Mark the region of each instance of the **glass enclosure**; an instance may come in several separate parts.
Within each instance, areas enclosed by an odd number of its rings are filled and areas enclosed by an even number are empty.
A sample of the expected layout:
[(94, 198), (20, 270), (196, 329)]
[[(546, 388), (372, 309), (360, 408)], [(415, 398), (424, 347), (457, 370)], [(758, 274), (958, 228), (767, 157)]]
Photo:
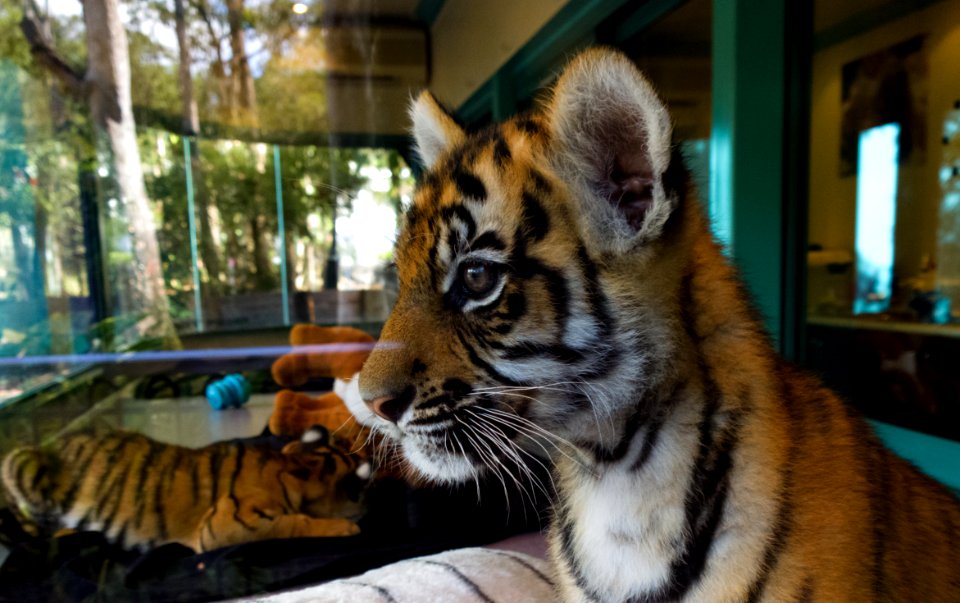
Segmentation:
[[(0, 407), (8, 409), (45, 386), (74, 377), (130, 351), (180, 351), (177, 361), (189, 361), (193, 350), (238, 345), (231, 332), (284, 344), (286, 328), (295, 322), (372, 324), (382, 321), (392, 302), (390, 263), (395, 222), (412, 189), (403, 110), (409, 90), (427, 83), (427, 33), (410, 15), (367, 12), (346, 20), (336, 6), (249, 1), (100, 2), (122, 25), (126, 39), (113, 45), (111, 56), (93, 61), (102, 34), (79, 2), (3, 4), (0, 102), (3, 166), (0, 176)], [(129, 75), (130, 84), (111, 91), (86, 91), (81, 82), (96, 70)], [(119, 388), (127, 371), (118, 369), (109, 381)], [(111, 111), (119, 112), (119, 127), (105, 126)]]
[[(721, 0), (585, 1), (524, 0), (0, 0), (0, 459), (18, 446), (48, 444), (81, 427), (127, 428), (167, 443), (198, 447), (218, 441), (264, 437), (283, 388), (270, 366), (292, 348), (291, 327), (301, 324), (349, 326), (375, 338), (397, 295), (391, 252), (398, 218), (411, 199), (417, 164), (407, 135), (409, 98), (426, 86), (471, 129), (537, 106), (564, 63), (585, 45), (618, 47), (640, 66), (665, 99), (675, 122), (673, 134), (721, 238), (732, 245), (776, 337), (806, 351), (795, 355), (872, 418), (960, 440), (960, 279), (960, 3), (950, 0), (813, 2), (812, 50), (786, 21), (807, 9), (783, 0), (758, 13)], [(446, 490), (424, 503), (424, 490), (394, 492), (387, 523), (431, 526), (433, 537), (448, 536), (450, 511), (478, 504), (472, 483), (468, 492)], [(246, 595), (275, 587), (284, 571), (242, 572), (206, 577), (209, 599)], [(94, 546), (80, 539), (78, 557), (61, 564), (124, 585), (143, 573), (129, 557), (84, 557)], [(221, 411), (206, 392), (239, 373), (251, 395), (241, 408)], [(166, 550), (146, 560), (187, 564), (194, 579), (209, 561)], [(22, 534), (37, 559), (59, 561), (64, 549)], [(278, 547), (250, 556), (265, 565), (312, 552)], [(332, 375), (293, 386), (296, 394), (310, 397), (333, 388)], [(0, 503), (0, 578), (9, 539), (9, 500)], [(755, 60), (771, 41), (787, 46), (784, 60)], [(534, 530), (538, 515), (510, 519)], [(468, 527), (488, 538), (487, 524), (479, 520)], [(500, 505), (500, 482), (488, 499)]]
[(960, 6), (955, 2), (903, 2), (890, 7), (881, 3), (817, 2), (812, 63), (807, 294), (808, 362), (869, 416), (960, 440), (960, 380), (954, 367), (960, 347), (960, 312), (957, 209), (960, 201), (960, 88), (956, 67), (960, 59)]

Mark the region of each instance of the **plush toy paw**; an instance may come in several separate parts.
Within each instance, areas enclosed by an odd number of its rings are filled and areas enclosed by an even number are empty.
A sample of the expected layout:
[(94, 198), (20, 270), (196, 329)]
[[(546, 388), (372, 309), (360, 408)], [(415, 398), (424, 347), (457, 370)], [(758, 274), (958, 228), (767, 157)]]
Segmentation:
[(313, 397), (306, 394), (283, 389), (276, 395), (273, 411), (269, 419), (269, 429), (274, 435), (298, 438), (311, 426), (320, 425), (351, 440), (356, 439), (361, 432), (361, 428), (338, 395), (333, 392), (326, 393), (318, 397)]
[[(336, 391), (343, 392), (349, 390), (349, 383), (361, 369), (375, 342), (374, 338), (362, 331), (349, 327), (323, 327), (301, 324), (293, 327), (290, 334), (290, 343), (295, 346), (318, 346), (304, 351), (294, 351), (280, 358), (273, 364), (272, 373), (276, 382), (285, 387), (296, 387), (318, 377), (334, 377)], [(321, 425), (330, 431), (358, 441), (364, 431), (338, 393), (330, 392), (317, 397), (288, 390), (282, 390), (276, 395), (274, 409), (269, 420), (269, 430), (275, 435), (297, 438), (313, 425)]]
[(294, 346), (322, 346), (306, 352), (292, 352), (281, 357), (272, 365), (272, 376), (279, 385), (286, 387), (296, 387), (315, 377), (329, 377), (348, 379), (359, 371), (373, 347), (375, 341), (373, 337), (362, 331), (349, 327), (321, 327), (313, 325), (299, 324), (291, 328), (290, 343)]

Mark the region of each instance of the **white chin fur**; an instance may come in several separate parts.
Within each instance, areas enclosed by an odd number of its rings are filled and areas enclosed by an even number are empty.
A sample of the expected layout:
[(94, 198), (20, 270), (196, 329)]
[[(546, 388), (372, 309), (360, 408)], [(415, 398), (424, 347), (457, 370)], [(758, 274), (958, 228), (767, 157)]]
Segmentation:
[(433, 451), (428, 452), (423, 450), (416, 440), (416, 437), (407, 436), (403, 439), (402, 446), (404, 455), (411, 464), (427, 478), (433, 481), (450, 484), (461, 483), (475, 478), (480, 470), (464, 457)]
[(360, 424), (370, 427), (376, 426), (380, 421), (379, 419), (363, 401), (359, 391), (359, 380), (356, 374), (351, 379), (347, 380), (343, 379), (335, 379), (333, 390), (343, 401), (349, 410)]

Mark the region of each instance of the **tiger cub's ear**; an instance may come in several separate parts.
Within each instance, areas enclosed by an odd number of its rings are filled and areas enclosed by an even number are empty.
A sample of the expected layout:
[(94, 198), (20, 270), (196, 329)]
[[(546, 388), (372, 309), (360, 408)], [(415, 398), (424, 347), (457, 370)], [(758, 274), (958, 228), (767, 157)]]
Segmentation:
[(441, 106), (433, 96), (427, 91), (423, 91), (412, 103), (409, 111), (412, 122), (412, 132), (415, 140), (417, 153), (421, 159), (425, 168), (431, 168), (442, 153), (465, 140), (465, 132)]
[(673, 203), (664, 188), (664, 179), (671, 157), (671, 123), (667, 109), (650, 84), (627, 58), (615, 51), (607, 49), (591, 49), (579, 55), (565, 68), (554, 89), (547, 112), (553, 141), (552, 159), (558, 171), (571, 187), (580, 205), (580, 214), (586, 217), (589, 238), (606, 251), (622, 252), (658, 236), (671, 212)]

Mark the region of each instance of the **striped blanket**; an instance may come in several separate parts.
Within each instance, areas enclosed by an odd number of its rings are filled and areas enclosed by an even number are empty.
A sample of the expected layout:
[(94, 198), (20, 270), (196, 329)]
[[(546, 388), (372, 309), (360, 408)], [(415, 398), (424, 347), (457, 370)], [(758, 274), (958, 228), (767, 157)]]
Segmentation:
[(290, 592), (245, 599), (246, 603), (452, 603), (460, 602), (483, 603), (545, 603), (557, 600), (548, 564), (545, 560), (519, 552), (476, 547), (453, 550), (434, 555), (406, 560), (369, 571), (364, 574)]

